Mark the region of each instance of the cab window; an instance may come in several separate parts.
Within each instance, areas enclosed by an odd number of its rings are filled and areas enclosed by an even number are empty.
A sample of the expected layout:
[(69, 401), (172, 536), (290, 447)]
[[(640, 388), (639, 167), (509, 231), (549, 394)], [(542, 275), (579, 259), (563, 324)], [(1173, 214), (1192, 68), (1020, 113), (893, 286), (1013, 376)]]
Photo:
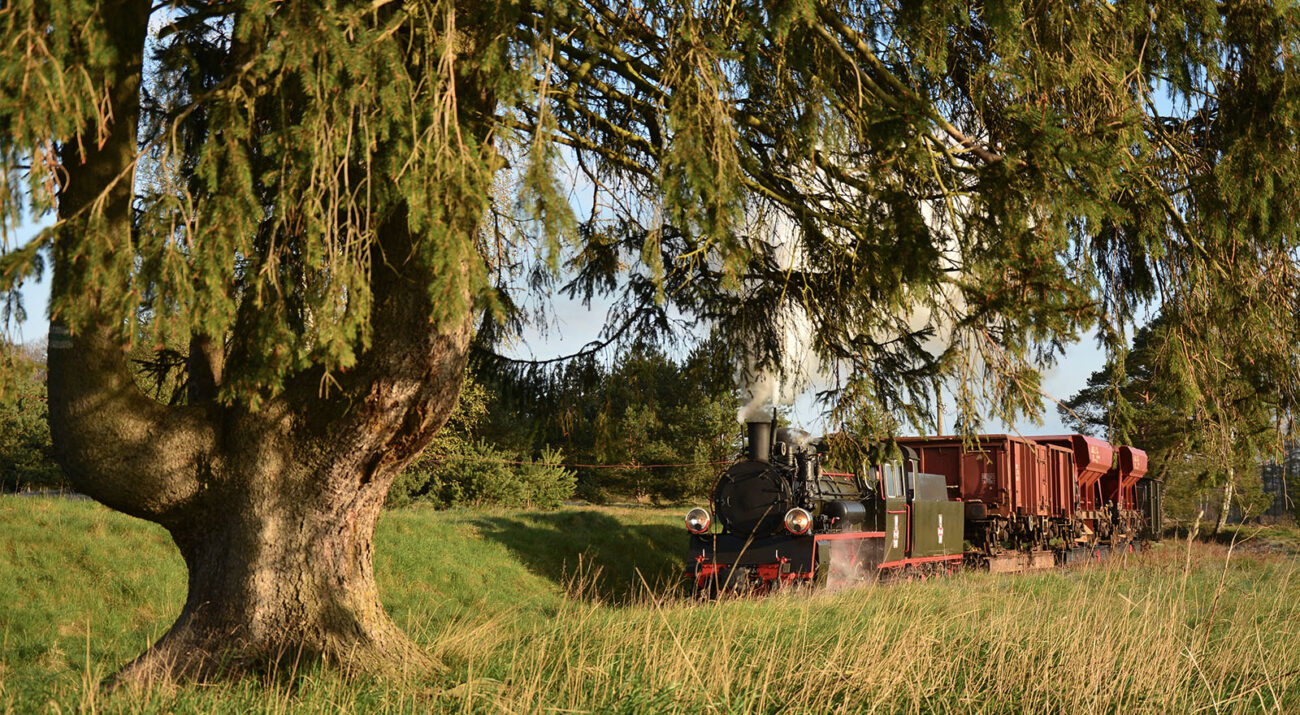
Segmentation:
[(899, 465), (891, 462), (882, 466), (882, 470), (884, 477), (885, 497), (892, 499), (904, 498), (903, 476), (903, 472)]

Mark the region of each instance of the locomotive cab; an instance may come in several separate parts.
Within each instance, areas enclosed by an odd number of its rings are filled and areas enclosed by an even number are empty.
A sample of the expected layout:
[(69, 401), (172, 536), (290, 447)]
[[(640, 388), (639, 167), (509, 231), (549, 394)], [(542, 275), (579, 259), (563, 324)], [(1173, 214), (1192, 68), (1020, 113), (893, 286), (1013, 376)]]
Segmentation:
[(904, 446), (905, 458), (902, 463), (887, 463), (881, 467), (883, 502), (882, 528), (885, 544), (882, 568), (940, 561), (960, 560), (963, 553), (964, 511), (962, 503), (948, 500), (947, 482), (944, 476), (919, 472), (913, 450)]

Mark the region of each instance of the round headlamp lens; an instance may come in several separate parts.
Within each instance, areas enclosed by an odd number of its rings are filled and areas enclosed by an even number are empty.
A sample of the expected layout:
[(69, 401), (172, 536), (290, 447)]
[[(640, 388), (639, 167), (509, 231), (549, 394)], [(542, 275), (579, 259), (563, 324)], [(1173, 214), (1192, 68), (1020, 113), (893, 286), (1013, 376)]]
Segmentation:
[(699, 534), (708, 531), (711, 524), (710, 516), (708, 511), (699, 507), (690, 510), (685, 517), (685, 523), (689, 532)]
[(795, 508), (786, 513), (784, 521), (786, 529), (793, 534), (800, 535), (805, 533), (810, 529), (812, 522), (812, 516), (807, 510), (800, 508)]

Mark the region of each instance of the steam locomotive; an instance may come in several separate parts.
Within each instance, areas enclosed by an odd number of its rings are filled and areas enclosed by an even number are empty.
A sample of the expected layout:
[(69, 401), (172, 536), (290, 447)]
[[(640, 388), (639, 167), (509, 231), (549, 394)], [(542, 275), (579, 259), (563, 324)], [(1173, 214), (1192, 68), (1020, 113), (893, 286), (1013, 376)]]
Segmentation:
[(775, 422), (747, 422), (746, 458), (730, 466), (719, 478), (712, 496), (712, 509), (692, 508), (684, 518), (691, 537), (686, 576), (697, 593), (763, 591), (790, 584), (844, 585), (896, 572), (949, 572), (964, 565), (1012, 572), (1099, 557), (1115, 549), (1134, 549), (1160, 534), (1162, 484), (1146, 476), (1146, 455), (1143, 451), (1077, 434), (1031, 438), (1002, 435), (898, 438), (896, 456), (850, 471), (833, 468), (828, 461), (828, 442), (794, 429), (777, 429)]

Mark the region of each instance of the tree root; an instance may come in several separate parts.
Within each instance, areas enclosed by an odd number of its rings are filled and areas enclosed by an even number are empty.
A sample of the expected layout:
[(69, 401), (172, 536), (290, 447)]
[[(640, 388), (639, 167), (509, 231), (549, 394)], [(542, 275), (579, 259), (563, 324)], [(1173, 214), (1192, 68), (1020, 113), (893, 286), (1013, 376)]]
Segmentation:
[(200, 630), (180, 622), (150, 648), (103, 681), (102, 685), (107, 691), (169, 689), (180, 684), (231, 681), (246, 677), (260, 677), (268, 680), (293, 683), (301, 673), (321, 664), (335, 670), (345, 678), (370, 677), (402, 682), (424, 678), (442, 670), (442, 666), (386, 617), (385, 623), (357, 638), (307, 638), (254, 641), (237, 635)]

